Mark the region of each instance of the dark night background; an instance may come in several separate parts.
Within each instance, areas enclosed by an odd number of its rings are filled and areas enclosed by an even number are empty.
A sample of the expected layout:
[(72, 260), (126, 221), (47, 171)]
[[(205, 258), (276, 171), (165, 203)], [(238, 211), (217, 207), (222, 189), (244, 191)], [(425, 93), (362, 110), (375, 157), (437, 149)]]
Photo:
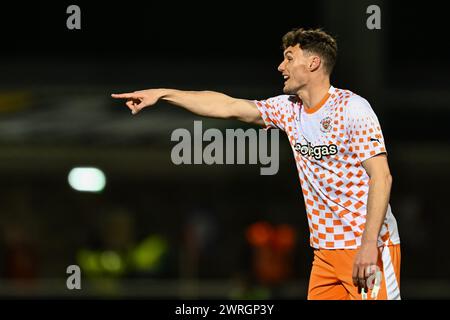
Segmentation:
[[(450, 256), (446, 255), (450, 220), (448, 204), (450, 169), (449, 127), (450, 111), (450, 70), (447, 13), (442, 2), (322, 0), (256, 4), (224, 1), (204, 3), (145, 2), (141, 1), (101, 2), (16, 3), (2, 4), (0, 12), (0, 147), (0, 297), (84, 296), (214, 298), (254, 297), (305, 298), (312, 256), (303, 201), (293, 158), (287, 139), (280, 134), (280, 172), (273, 176), (260, 176), (259, 165), (174, 165), (169, 157), (173, 144), (169, 136), (175, 128), (193, 129), (193, 121), (201, 118), (162, 103), (133, 117), (122, 103), (111, 99), (109, 93), (157, 87), (166, 87), (190, 90), (216, 90), (236, 97), (259, 99), (281, 94), (282, 79), (277, 69), (282, 57), (281, 36), (294, 27), (321, 27), (337, 37), (339, 48), (338, 62), (331, 80), (334, 86), (351, 90), (368, 99), (381, 122), (387, 146), (394, 183), (391, 198), (391, 205), (398, 222), (402, 245), (402, 298), (450, 298)], [(277, 280), (267, 280), (258, 273), (258, 252), (246, 239), (248, 228), (264, 221), (274, 228), (283, 224), (295, 232), (294, 242), (285, 262), (290, 272)], [(98, 194), (73, 191), (67, 182), (68, 171), (76, 166), (93, 166), (103, 169), (107, 179), (106, 188)], [(66, 266), (79, 264), (83, 273), (83, 291), (68, 291), (65, 285)], [(381, 30), (368, 30), (366, 7), (375, 3), (381, 7)], [(72, 3), (81, 7), (81, 30), (68, 30), (66, 9)], [(203, 119), (204, 128), (251, 128), (236, 121)]]

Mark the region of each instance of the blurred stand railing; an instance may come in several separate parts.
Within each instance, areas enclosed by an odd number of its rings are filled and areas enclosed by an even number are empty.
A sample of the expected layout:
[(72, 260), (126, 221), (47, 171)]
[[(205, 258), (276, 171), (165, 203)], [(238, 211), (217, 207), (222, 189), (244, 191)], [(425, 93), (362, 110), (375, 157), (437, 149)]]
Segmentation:
[[(140, 280), (110, 281), (113, 279), (103, 279), (92, 282), (84, 281), (80, 290), (67, 290), (65, 279), (49, 279), (26, 283), (14, 282), (2, 279), (0, 283), (0, 298), (6, 299), (25, 298), (37, 299), (56, 298), (68, 299), (72, 298), (105, 299), (248, 299), (306, 299), (307, 279), (293, 281), (270, 291), (263, 288), (253, 288), (253, 294), (237, 281), (221, 280), (205, 280), (201, 281), (189, 280), (154, 280), (144, 279)], [(450, 299), (450, 281), (446, 279), (427, 280), (417, 279), (402, 279), (402, 299)]]
[(220, 280), (151, 280), (147, 279), (114, 281), (115, 279), (106, 278), (93, 281), (84, 281), (80, 289), (68, 290), (65, 279), (49, 279), (23, 283), (4, 279), (0, 281), (0, 298), (102, 298), (138, 299), (142, 298), (159, 299), (253, 299), (273, 298), (278, 299), (302, 299), (306, 298), (307, 280), (300, 280), (294, 281), (272, 290), (262, 287), (244, 287), (240, 281)]

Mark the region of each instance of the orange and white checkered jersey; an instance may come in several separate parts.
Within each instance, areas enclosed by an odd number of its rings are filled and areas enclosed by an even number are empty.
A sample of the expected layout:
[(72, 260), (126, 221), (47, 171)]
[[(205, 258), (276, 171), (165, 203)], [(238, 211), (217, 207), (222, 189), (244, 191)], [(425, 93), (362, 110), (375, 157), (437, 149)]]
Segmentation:
[[(328, 93), (318, 105), (307, 110), (302, 105), (302, 101), (295, 96), (283, 95), (255, 102), (267, 127), (282, 129), (287, 135), (294, 153), (307, 213), (310, 233), (310, 243), (313, 248), (344, 249), (353, 249), (360, 246), (362, 233), (365, 227), (369, 186), (369, 177), (362, 165), (363, 161), (386, 151), (383, 136), (378, 119), (367, 100), (347, 90), (338, 89), (331, 86)], [(396, 222), (389, 204), (378, 242), (379, 246), (400, 243)]]

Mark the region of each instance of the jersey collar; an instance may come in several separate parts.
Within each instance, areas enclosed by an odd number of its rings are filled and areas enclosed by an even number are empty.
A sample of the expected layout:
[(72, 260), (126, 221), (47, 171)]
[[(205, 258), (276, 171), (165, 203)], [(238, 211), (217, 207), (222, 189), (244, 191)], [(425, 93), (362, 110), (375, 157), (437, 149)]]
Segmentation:
[(328, 91), (318, 104), (317, 104), (313, 107), (308, 109), (304, 108), (305, 113), (310, 114), (312, 114), (318, 111), (327, 101), (330, 96), (330, 95), (334, 93), (335, 89), (333, 86), (330, 86), (329, 90)]

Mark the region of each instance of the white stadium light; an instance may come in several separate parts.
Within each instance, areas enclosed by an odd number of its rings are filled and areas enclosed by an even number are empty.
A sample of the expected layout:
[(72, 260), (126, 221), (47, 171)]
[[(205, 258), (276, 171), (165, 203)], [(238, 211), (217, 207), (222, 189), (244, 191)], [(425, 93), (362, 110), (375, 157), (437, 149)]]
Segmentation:
[(68, 179), (69, 185), (74, 189), (78, 191), (89, 192), (99, 192), (103, 190), (105, 186), (106, 182), (105, 174), (101, 170), (97, 168), (91, 167), (78, 167), (73, 169), (69, 172)]

